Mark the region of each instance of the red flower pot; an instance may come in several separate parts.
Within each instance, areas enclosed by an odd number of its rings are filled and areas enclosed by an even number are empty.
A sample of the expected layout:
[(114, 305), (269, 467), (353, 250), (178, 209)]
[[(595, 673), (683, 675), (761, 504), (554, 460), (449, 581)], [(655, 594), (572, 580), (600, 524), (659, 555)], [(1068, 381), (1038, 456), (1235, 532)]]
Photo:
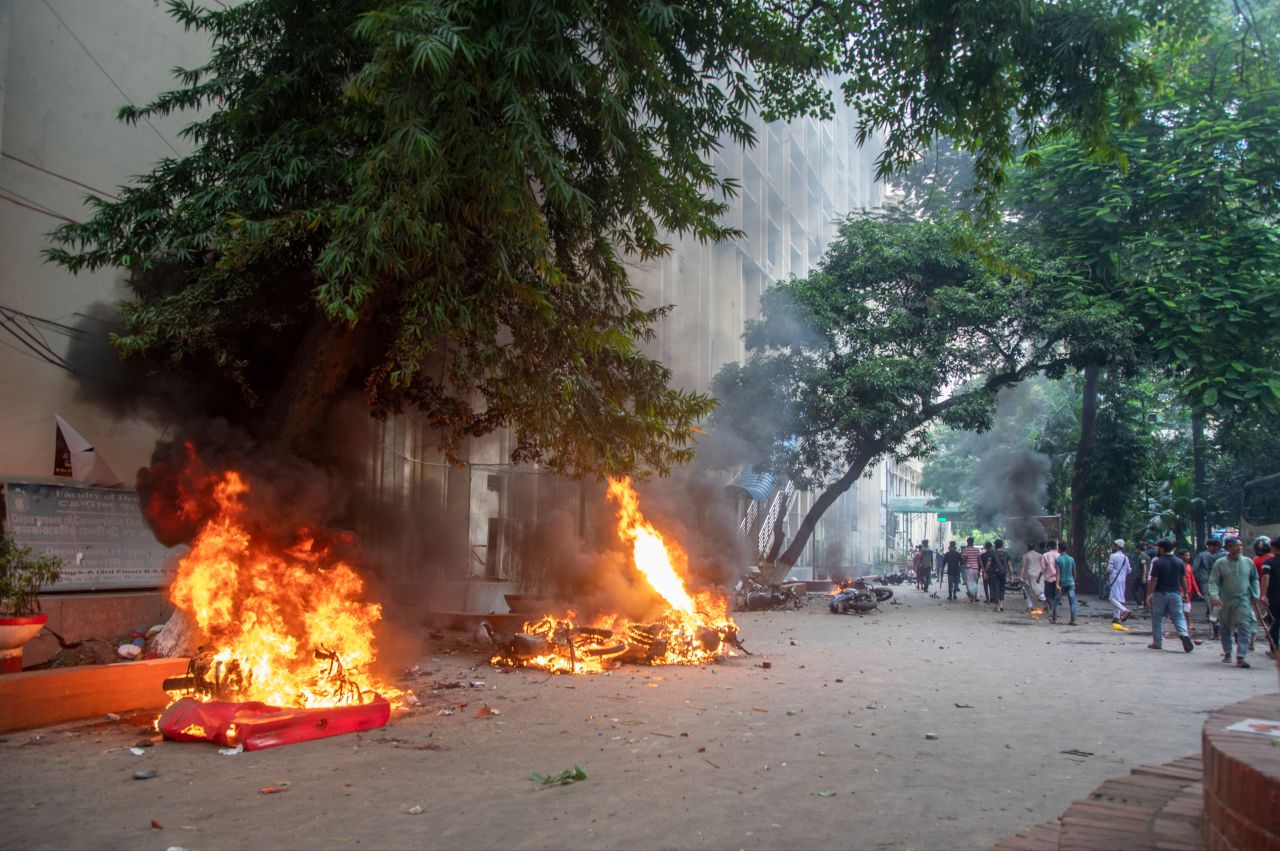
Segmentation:
[(49, 617), (43, 613), (29, 616), (0, 616), (0, 674), (22, 672), (22, 647), (42, 630)]

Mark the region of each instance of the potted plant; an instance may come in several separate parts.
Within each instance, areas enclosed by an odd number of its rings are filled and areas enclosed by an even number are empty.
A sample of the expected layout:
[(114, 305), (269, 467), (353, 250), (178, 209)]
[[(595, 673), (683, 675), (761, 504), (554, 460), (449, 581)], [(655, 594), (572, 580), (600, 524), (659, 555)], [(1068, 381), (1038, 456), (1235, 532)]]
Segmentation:
[(49, 617), (40, 610), (39, 593), (44, 586), (57, 580), (60, 575), (61, 559), (45, 555), (32, 557), (31, 548), (18, 545), (9, 533), (0, 538), (0, 673), (20, 672), (22, 668), (22, 646), (40, 632)]

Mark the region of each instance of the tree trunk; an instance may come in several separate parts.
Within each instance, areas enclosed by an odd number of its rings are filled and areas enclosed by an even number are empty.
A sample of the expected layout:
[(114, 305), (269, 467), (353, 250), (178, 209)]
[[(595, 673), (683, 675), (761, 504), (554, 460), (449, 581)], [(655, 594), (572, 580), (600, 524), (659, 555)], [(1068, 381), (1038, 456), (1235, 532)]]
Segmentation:
[(1085, 586), (1086, 582), (1092, 585), (1092, 574), (1086, 570), (1087, 515), (1085, 509), (1085, 473), (1091, 454), (1098, 408), (1098, 389), (1101, 367), (1091, 366), (1085, 368), (1081, 415), (1081, 428), (1075, 456), (1071, 486), (1070, 517), (1070, 553), (1077, 563), (1078, 587), (1083, 592), (1095, 590)]
[(1196, 554), (1203, 550), (1207, 539), (1206, 514), (1205, 507), (1206, 475), (1204, 441), (1204, 420), (1203, 413), (1193, 411), (1192, 418), (1193, 470), (1193, 531)]
[(328, 412), (356, 366), (362, 362), (363, 348), (371, 333), (371, 321), (365, 318), (354, 326), (332, 322), (317, 312), (265, 416), (257, 436), (260, 447), (307, 457), (317, 436), (317, 429), (326, 422)]
[(785, 564), (788, 570), (795, 565), (812, 535), (818, 521), (826, 511), (863, 473), (870, 459), (876, 453), (864, 452), (853, 460), (845, 474), (822, 493), (815, 501), (802, 520), (790, 544), (778, 559), (778, 564)]

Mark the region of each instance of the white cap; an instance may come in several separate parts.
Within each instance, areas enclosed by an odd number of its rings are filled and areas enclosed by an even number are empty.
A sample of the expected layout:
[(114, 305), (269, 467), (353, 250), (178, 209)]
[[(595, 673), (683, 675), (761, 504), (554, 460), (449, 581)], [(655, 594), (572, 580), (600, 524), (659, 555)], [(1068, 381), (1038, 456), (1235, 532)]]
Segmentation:
[(1121, 548), (1124, 548), (1126, 542), (1122, 539), (1118, 538), (1113, 541), (1114, 545)]

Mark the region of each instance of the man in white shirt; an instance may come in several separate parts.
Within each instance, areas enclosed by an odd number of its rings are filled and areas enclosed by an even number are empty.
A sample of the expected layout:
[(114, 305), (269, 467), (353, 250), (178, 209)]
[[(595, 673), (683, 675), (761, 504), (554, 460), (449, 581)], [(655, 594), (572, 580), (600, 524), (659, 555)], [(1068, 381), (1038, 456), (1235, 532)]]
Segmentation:
[(1113, 606), (1113, 623), (1120, 623), (1128, 619), (1132, 613), (1125, 605), (1126, 588), (1131, 570), (1131, 564), (1128, 557), (1124, 551), (1125, 543), (1123, 539), (1116, 539), (1113, 543), (1113, 551), (1108, 561), (1107, 574), (1110, 589), (1109, 598)]
[(1021, 582), (1027, 611), (1031, 612), (1040, 607), (1039, 603), (1044, 600), (1041, 558), (1042, 554), (1036, 546), (1029, 546), (1022, 558), (1019, 578)]

